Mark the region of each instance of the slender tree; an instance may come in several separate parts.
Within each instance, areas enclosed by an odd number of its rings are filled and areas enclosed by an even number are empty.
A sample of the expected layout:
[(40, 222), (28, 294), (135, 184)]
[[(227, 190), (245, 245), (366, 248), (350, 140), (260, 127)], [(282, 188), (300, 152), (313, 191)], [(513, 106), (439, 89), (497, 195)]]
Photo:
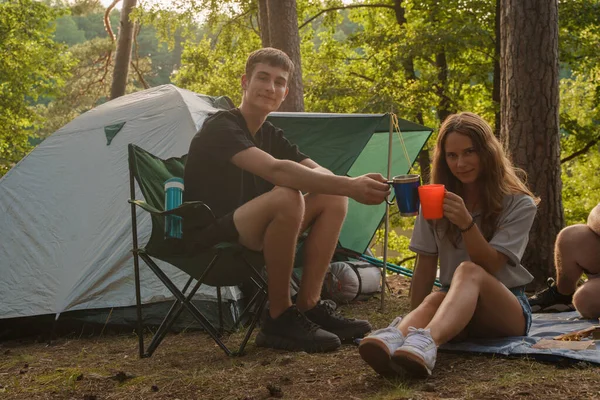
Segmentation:
[(559, 112), (558, 19), (558, 0), (501, 0), (501, 136), (515, 163), (527, 173), (530, 187), (541, 199), (537, 217), (531, 230), (529, 243), (522, 262), (536, 278), (534, 282), (538, 287), (553, 270), (553, 247), (557, 234), (564, 225), (564, 218), (561, 194), (562, 187), (560, 161)]
[(501, 119), (500, 102), (501, 104), (500, 93), (501, 78), (500, 65), (501, 39), (500, 27), (501, 23), (500, 19), (501, 13), (501, 4), (502, 0), (495, 0), (494, 36), (494, 52), (493, 75), (493, 80), (492, 99), (496, 109), (494, 115), (495, 122), (494, 133), (496, 137), (500, 138), (501, 123)]
[(294, 63), (295, 67), (295, 71), (289, 83), (290, 90), (286, 99), (282, 104), (280, 108), (281, 111), (294, 111), (299, 112), (304, 111), (304, 94), (302, 78), (302, 74), (300, 50), (300, 39), (298, 29), (298, 21), (296, 0), (259, 0), (259, 23), (261, 31), (261, 40), (263, 47), (273, 47), (283, 51), (289, 56)]
[(260, 34), (262, 45), (262, 47), (271, 47), (270, 29), (269, 24), (269, 19), (268, 0), (258, 0), (259, 15), (258, 16), (259, 22)]
[(133, 38), (135, 29), (134, 24), (130, 19), (130, 15), (136, 5), (137, 0), (123, 0), (120, 16), (120, 23), (115, 60), (110, 98), (113, 99), (124, 95), (127, 83), (127, 79), (131, 57)]

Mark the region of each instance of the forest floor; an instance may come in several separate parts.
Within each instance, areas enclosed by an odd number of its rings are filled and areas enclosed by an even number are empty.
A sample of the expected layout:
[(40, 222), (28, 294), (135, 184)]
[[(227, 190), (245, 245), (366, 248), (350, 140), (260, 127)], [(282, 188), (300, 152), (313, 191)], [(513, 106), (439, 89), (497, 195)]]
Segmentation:
[[(527, 399), (600, 399), (600, 368), (583, 363), (569, 364), (547, 364), (524, 358), (514, 359), (476, 355), (455, 354), (440, 352), (433, 375), (425, 381), (404, 376), (388, 379), (378, 376), (360, 359), (356, 346), (348, 344), (333, 353), (323, 354), (292, 353), (255, 347), (252, 338), (243, 357), (229, 358), (204, 332), (189, 332), (168, 335), (151, 358), (139, 359), (137, 351), (137, 339), (134, 334), (109, 334), (81, 337), (74, 334), (61, 337), (51, 345), (27, 339), (0, 343), (0, 399), (70, 399), (89, 400), (112, 399), (206, 399), (258, 400), (272, 398), (297, 399)], [(395, 275), (389, 279), (392, 292), (387, 298), (385, 314), (379, 311), (380, 299), (374, 298), (368, 301), (339, 308), (343, 315), (368, 319), (376, 329), (385, 326), (396, 316), (408, 311), (408, 280)], [(239, 342), (243, 334), (238, 333), (228, 338), (228, 343)]]

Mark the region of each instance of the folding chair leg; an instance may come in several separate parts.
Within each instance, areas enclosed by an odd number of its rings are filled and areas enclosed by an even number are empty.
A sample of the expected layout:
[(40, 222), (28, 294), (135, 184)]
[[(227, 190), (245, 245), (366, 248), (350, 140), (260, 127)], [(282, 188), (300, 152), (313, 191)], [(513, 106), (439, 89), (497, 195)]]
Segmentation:
[[(228, 355), (232, 355), (232, 353), (224, 344), (220, 339), (218, 333), (212, 325), (192, 303), (185, 298), (181, 292), (155, 263), (151, 260), (149, 256), (145, 254), (140, 255), (146, 263), (169, 290), (195, 318), (213, 339), (223, 350)], [(212, 267), (207, 268), (208, 272)]]
[[(141, 341), (140, 348), (140, 358), (151, 356), (162, 341), (183, 310), (183, 303), (177, 298), (173, 303), (169, 311), (153, 337), (147, 349), (144, 350), (143, 341)], [(146, 254), (139, 255), (156, 274), (156, 269), (160, 269)], [(201, 285), (201, 281), (207, 272), (205, 272), (189, 294), (186, 301), (190, 302), (193, 297)], [(207, 326), (202, 325), (211, 336), (218, 335), (218, 333), (209, 321), (205, 322), (209, 325)], [(183, 289), (181, 294), (183, 295), (186, 291), (194, 278), (190, 277)], [(218, 259), (218, 257), (214, 257), (209, 266), (210, 269)], [(138, 315), (138, 325), (142, 325), (141, 315)], [(165, 275), (165, 279), (169, 279)]]
[(217, 305), (218, 309), (219, 325), (219, 332), (222, 334), (224, 331), (223, 313), (222, 308), (223, 304), (222, 303), (221, 286), (217, 286), (216, 288), (217, 292)]
[[(233, 330), (237, 330), (237, 329), (239, 325), (243, 320), (243, 316), (245, 316), (250, 310), (257, 300), (258, 296), (262, 293), (266, 296), (267, 292), (263, 290), (261, 286), (257, 283), (255, 279), (251, 277), (250, 279), (260, 288), (254, 295), (250, 301), (249, 301), (244, 309), (241, 314), (233, 328)], [(257, 309), (257, 311), (259, 314), (263, 311)], [(260, 303), (258, 303), (259, 305), (260, 307)]]
[(238, 323), (242, 320), (244, 315), (250, 310), (255, 301), (258, 301), (258, 296), (262, 295), (255, 314), (252, 319), (251, 323), (242, 342), (238, 351), (231, 355), (238, 356), (244, 354), (245, 347), (253, 332), (256, 325), (261, 317), (264, 308), (268, 299), (268, 294), (265, 289), (267, 286), (267, 282), (249, 260), (243, 256), (244, 263), (250, 270), (252, 274), (250, 278), (259, 288), (259, 290), (250, 301), (242, 313), (238, 322)]
[[(186, 297), (184, 294), (194, 278), (189, 279), (181, 292), (151, 258), (143, 252), (134, 251), (134, 260), (139, 256), (165, 285), (176, 299), (145, 351), (142, 339), (143, 326), (141, 314), (141, 298), (136, 290), (138, 311), (138, 324), (140, 357), (150, 357), (162, 341), (185, 307), (225, 353), (229, 356), (235, 356), (243, 354), (246, 345), (249, 340), (267, 302), (266, 282), (250, 262), (244, 260), (245, 264), (249, 267), (256, 279), (251, 277), (252, 281), (259, 286), (259, 290), (253, 297), (240, 317), (240, 321), (254, 304), (258, 305), (256, 313), (253, 317), (250, 325), (238, 350), (233, 352), (220, 340), (220, 332), (224, 327), (222, 304), (221, 288), (217, 287), (219, 319), (219, 331), (213, 326), (191, 301), (204, 278), (216, 264), (219, 255), (215, 256), (204, 272), (200, 277), (190, 293)], [(139, 289), (139, 263), (137, 263), (136, 274), (136, 285)]]
[[(139, 354), (140, 358), (144, 358), (143, 323), (141, 300), (141, 294), (139, 266), (139, 253), (137, 237), (137, 222), (135, 205), (131, 203), (132, 231), (132, 239), (133, 247), (132, 251), (133, 255), (135, 284), (136, 304), (137, 322), (136, 327), (138, 339)], [(135, 198), (135, 190), (133, 173), (130, 170), (130, 184), (131, 198)]]
[[(165, 318), (154, 335), (150, 343), (144, 353), (144, 357), (150, 357), (162, 341), (168, 332), (183, 310), (183, 306), (179, 300), (175, 300)], [(201, 284), (199, 281), (188, 295), (188, 300), (191, 300)], [(191, 276), (182, 290), (182, 295), (186, 292), (193, 279)]]
[(239, 356), (244, 354), (244, 350), (246, 345), (249, 340), (260, 317), (267, 301), (267, 292), (262, 292), (262, 298), (260, 302), (256, 313), (253, 317), (250, 325), (242, 342), (238, 351), (232, 354), (234, 356)]
[(141, 293), (139, 271), (139, 259), (138, 257), (137, 246), (134, 245), (136, 248), (134, 251), (134, 265), (135, 285), (136, 299), (137, 327), (136, 327), (138, 339), (139, 354), (140, 358), (144, 357), (143, 321), (141, 301)]

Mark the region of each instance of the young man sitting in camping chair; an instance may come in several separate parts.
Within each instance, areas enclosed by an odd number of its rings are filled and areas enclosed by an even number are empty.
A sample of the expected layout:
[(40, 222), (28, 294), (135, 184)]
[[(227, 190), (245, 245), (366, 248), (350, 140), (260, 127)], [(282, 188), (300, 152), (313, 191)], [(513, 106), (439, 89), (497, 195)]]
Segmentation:
[[(319, 298), (326, 271), (333, 255), (347, 210), (347, 196), (365, 204), (381, 204), (389, 193), (389, 187), (382, 175), (375, 173), (353, 178), (335, 175), (321, 167), (283, 137), (283, 131), (266, 122), (267, 114), (278, 109), (288, 92), (288, 83), (295, 66), (286, 54), (273, 48), (263, 48), (250, 54), (241, 81), (243, 96), (239, 108), (219, 112), (208, 118), (192, 140), (185, 168), (184, 181), (185, 186), (184, 201), (202, 201), (208, 205), (217, 219), (207, 226), (184, 221), (184, 238), (199, 248), (222, 242), (238, 242), (249, 249), (263, 252), (268, 276), (269, 309), (256, 340), (257, 346), (312, 352), (335, 350), (345, 340), (361, 337), (372, 329), (367, 321), (343, 318)], [(305, 252), (302, 280), (294, 306), (290, 296), (290, 283), (298, 236), (311, 227), (304, 244)]]

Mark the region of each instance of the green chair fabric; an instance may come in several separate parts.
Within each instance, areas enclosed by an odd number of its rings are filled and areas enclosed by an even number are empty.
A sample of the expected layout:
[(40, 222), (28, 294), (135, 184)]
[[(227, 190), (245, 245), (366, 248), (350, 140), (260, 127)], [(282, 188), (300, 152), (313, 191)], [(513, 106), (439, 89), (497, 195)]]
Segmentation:
[[(220, 243), (208, 249), (199, 250), (191, 249), (181, 239), (165, 238), (165, 215), (176, 215), (184, 218), (193, 218), (214, 219), (211, 210), (202, 202), (187, 202), (172, 210), (164, 211), (164, 182), (171, 177), (183, 177), (186, 156), (163, 160), (130, 143), (128, 148), (129, 160), (132, 218), (133, 249), (138, 313), (138, 330), (140, 353), (141, 358), (151, 356), (183, 309), (187, 309), (228, 355), (237, 355), (242, 353), (266, 302), (267, 285), (261, 272), (264, 266), (264, 260), (261, 253), (251, 251), (236, 243)], [(256, 307), (253, 318), (244, 340), (237, 351), (232, 351), (219, 339), (223, 330), (222, 317), (219, 331), (214, 327), (194, 305), (191, 301), (201, 283), (217, 287), (217, 294), (220, 302), (220, 287), (246, 284), (252, 281), (258, 288), (242, 314), (241, 321), (252, 307)], [(143, 346), (139, 268), (140, 257), (174, 295), (176, 299), (165, 319), (146, 350)], [(151, 214), (152, 231), (148, 242), (144, 246), (138, 247), (136, 206)], [(190, 277), (184, 289), (180, 291), (154, 261), (154, 259), (162, 260), (186, 272)], [(135, 199), (135, 185), (136, 181), (145, 201)], [(185, 293), (194, 280), (196, 282), (191, 292)]]

